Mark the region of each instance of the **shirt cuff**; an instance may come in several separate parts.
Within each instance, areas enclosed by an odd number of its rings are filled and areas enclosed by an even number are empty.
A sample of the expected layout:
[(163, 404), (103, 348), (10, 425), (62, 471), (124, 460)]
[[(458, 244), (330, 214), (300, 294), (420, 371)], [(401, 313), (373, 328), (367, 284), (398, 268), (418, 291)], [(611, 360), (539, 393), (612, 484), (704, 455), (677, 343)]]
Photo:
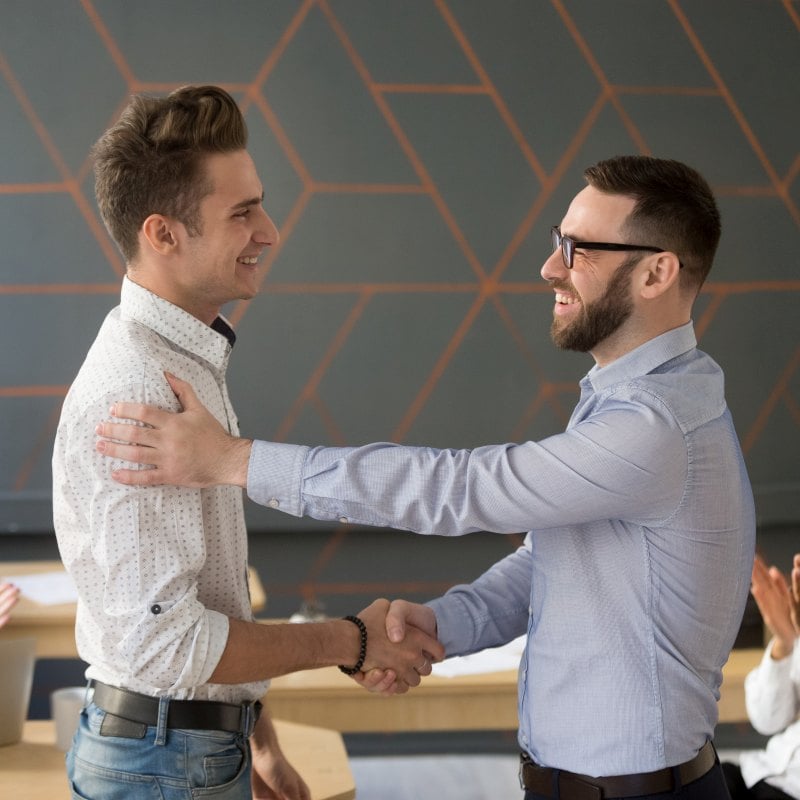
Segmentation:
[[(763, 655), (759, 670), (769, 677), (782, 677), (790, 675), (793, 659), (793, 653), (782, 659), (777, 660), (772, 657), (772, 650), (776, 640), (772, 637), (766, 647)], [(800, 639), (796, 639), (795, 644), (795, 649), (800, 643)]]
[(199, 685), (208, 683), (213, 673), (219, 664), (226, 646), (229, 633), (229, 620), (227, 616), (219, 612), (206, 608), (207, 629), (205, 633), (206, 643), (206, 650), (203, 664), (202, 673), (198, 676), (193, 676), (192, 684)]
[(446, 657), (465, 654), (472, 651), (469, 642), (465, 640), (464, 634), (473, 630), (473, 622), (465, 612), (463, 606), (460, 602), (454, 602), (443, 596), (425, 604), (433, 610), (437, 621), (437, 637), (445, 649)]
[(247, 489), (248, 497), (258, 504), (296, 516), (302, 516), (301, 488), (302, 484), (302, 471), (306, 456), (309, 450), (307, 446), (276, 443), (254, 440), (252, 445), (248, 467)]

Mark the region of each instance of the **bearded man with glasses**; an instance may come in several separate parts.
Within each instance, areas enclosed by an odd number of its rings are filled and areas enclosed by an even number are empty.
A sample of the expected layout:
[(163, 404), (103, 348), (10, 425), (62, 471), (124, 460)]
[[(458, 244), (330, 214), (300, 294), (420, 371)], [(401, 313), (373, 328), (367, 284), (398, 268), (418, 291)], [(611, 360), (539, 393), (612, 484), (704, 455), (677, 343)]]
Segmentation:
[[(729, 797), (712, 742), (722, 669), (737, 634), (749, 588), (755, 540), (754, 501), (716, 362), (697, 348), (691, 317), (693, 304), (713, 262), (721, 230), (719, 213), (709, 185), (696, 171), (676, 161), (628, 155), (599, 163), (584, 172), (588, 185), (577, 194), (552, 236), (552, 250), (540, 272), (554, 291), (552, 334), (557, 346), (591, 353), (596, 364), (581, 382), (581, 396), (565, 431), (543, 440), (456, 450), (376, 444), (355, 448), (316, 448), (230, 438), (207, 414), (187, 383), (173, 382), (185, 413), (170, 414), (140, 405), (117, 404), (115, 416), (143, 421), (149, 428), (104, 422), (97, 448), (108, 455), (150, 465), (151, 469), (116, 471), (115, 478), (125, 484), (241, 485), (256, 502), (292, 514), (452, 536), (480, 530), (508, 533), (528, 530), (524, 545), (468, 585), (460, 585), (425, 605), (394, 600), (385, 619), (390, 639), (400, 641), (412, 624), (441, 639), (449, 656), (470, 653), (528, 635), (520, 670), (519, 712), (520, 776), (526, 800), (600, 800), (604, 798), (723, 800)], [(374, 671), (357, 677), (368, 689), (390, 693), (406, 689), (392, 671)]]

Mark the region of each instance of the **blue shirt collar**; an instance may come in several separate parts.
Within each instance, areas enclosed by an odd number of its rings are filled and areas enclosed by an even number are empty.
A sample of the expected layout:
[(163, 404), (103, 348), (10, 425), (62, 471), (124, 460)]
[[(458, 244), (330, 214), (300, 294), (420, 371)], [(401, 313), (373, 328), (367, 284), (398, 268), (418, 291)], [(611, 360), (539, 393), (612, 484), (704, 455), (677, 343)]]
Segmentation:
[(641, 345), (605, 367), (593, 366), (582, 382), (589, 381), (595, 391), (601, 391), (614, 385), (649, 373), (661, 365), (695, 348), (697, 344), (692, 320), (685, 324), (658, 336)]

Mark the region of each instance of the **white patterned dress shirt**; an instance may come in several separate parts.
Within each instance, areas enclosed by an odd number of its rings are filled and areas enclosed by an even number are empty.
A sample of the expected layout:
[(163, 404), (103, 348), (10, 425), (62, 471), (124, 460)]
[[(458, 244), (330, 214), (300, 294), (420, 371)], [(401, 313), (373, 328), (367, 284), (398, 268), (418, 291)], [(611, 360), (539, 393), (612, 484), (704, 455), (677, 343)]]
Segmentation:
[(208, 684), (228, 637), (228, 618), (252, 620), (247, 575), (247, 541), (241, 489), (225, 486), (202, 490), (171, 487), (129, 487), (113, 482), (110, 472), (122, 464), (95, 453), (96, 425), (109, 417), (109, 406), (118, 401), (142, 402), (175, 411), (180, 408), (163, 374), (166, 370), (191, 383), (202, 401), (231, 434), (239, 431), (227, 392), (225, 374), (234, 335), (225, 321), (219, 317), (211, 327), (126, 278), (123, 282), (120, 305), (108, 314), (65, 400), (56, 438), (53, 460), (54, 523), (61, 556), (79, 591), (75, 639), (80, 657), (89, 664), (86, 677), (153, 696), (167, 695), (177, 699), (208, 699), (234, 703), (261, 698), (268, 682), (239, 685)]

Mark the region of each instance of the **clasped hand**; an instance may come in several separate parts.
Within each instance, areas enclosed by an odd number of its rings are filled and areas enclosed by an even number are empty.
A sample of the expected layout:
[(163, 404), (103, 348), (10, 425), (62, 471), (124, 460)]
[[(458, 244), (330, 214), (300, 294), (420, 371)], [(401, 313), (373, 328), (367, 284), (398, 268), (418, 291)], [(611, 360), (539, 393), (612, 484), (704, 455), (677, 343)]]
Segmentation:
[(418, 685), (422, 676), (430, 675), (432, 664), (443, 659), (445, 655), (444, 648), (437, 638), (437, 625), (434, 613), (430, 607), (397, 599), (391, 603), (382, 599), (376, 601), (359, 614), (367, 626), (369, 639), (366, 662), (362, 671), (353, 676), (354, 680), (369, 691), (386, 695), (401, 694)]

